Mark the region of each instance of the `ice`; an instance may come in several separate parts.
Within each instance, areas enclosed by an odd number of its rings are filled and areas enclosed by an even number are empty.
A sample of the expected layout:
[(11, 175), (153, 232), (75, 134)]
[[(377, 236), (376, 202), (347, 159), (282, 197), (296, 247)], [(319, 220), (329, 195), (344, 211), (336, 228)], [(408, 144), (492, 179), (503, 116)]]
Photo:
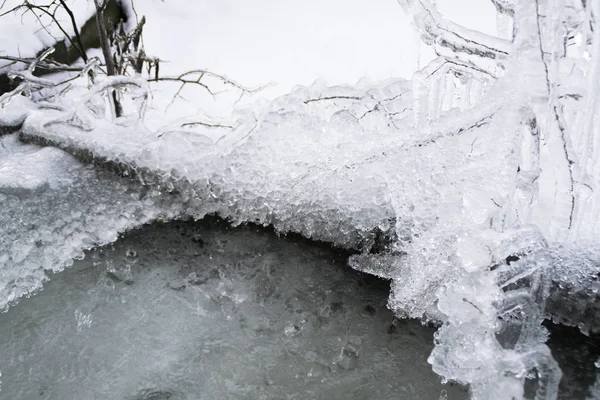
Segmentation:
[[(93, 131), (78, 129), (62, 121), (73, 119), (74, 115), (54, 110), (35, 111), (25, 124), (21, 138), (39, 143), (52, 143), (89, 161), (93, 158), (127, 169), (126, 173), (179, 194), (183, 199), (197, 202), (197, 217), (214, 211), (237, 222), (250, 221), (273, 225), (281, 231), (295, 231), (311, 238), (330, 241), (345, 247), (370, 247), (376, 239), (376, 232), (390, 231), (392, 208), (386, 193), (387, 181), (373, 160), (389, 158), (386, 149), (390, 149), (390, 164), (401, 156), (393, 153), (395, 144), (399, 153), (404, 142), (394, 134), (410, 115), (410, 85), (405, 81), (396, 81), (359, 89), (347, 87), (320, 87), (302, 88), (276, 101), (258, 115), (245, 111), (234, 123), (235, 128), (222, 131), (199, 125), (191, 129), (183, 128), (155, 133), (138, 124), (122, 127), (99, 119)], [(373, 148), (357, 148), (356, 143), (364, 142), (374, 134), (376, 129), (381, 139)]]
[[(36, 109), (38, 107), (32, 101), (24, 96), (14, 96), (5, 103), (0, 103), (0, 129), (16, 129), (21, 126), (26, 117), (32, 109)], [(1, 130), (0, 135), (2, 135)]]
[[(353, 268), (392, 280), (388, 305), (397, 315), (441, 324), (429, 362), (442, 377), (470, 385), (472, 399), (521, 399), (526, 396), (527, 382), (534, 379), (536, 400), (555, 399), (562, 372), (546, 345), (547, 331), (541, 324), (546, 317), (590, 333), (600, 329), (597, 318), (600, 224), (600, 141), (596, 121), (600, 33), (590, 25), (599, 11), (596, 4), (582, 5), (579, 1), (495, 2), (500, 11), (513, 19), (514, 33), (510, 39), (492, 38), (445, 21), (430, 1), (402, 1), (411, 12), (426, 42), (433, 45), (439, 57), (409, 81), (401, 80), (330, 87), (321, 83), (299, 88), (273, 102), (239, 109), (227, 120), (191, 116), (157, 131), (145, 127), (143, 117), (150, 89), (138, 80), (111, 78), (97, 83), (89, 92), (69, 94), (53, 109), (32, 110), (25, 120), (20, 137), (23, 141), (58, 147), (85, 161), (106, 167), (137, 181), (181, 205), (179, 211), (197, 219), (214, 212), (236, 224), (253, 222), (361, 251), (349, 261)], [(13, 174), (24, 158), (14, 155), (2, 165), (9, 172), (3, 184), (11, 195), (52, 192), (50, 178), (28, 169)], [(249, 295), (235, 292), (235, 282), (224, 277), (216, 289), (219, 299), (234, 307)], [(14, 236), (9, 252), (12, 262), (25, 262), (37, 243)], [(131, 112), (124, 119), (112, 116), (107, 88), (120, 85), (120, 94)], [(126, 284), (131, 281), (130, 270), (107, 267), (112, 278)], [(144, 219), (127, 217), (102, 243), (115, 239), (115, 233)], [(39, 158), (58, 157), (51, 164), (60, 168), (62, 153), (35, 151)], [(292, 339), (302, 326), (290, 324), (283, 330)], [(170, 283), (170, 288), (179, 292), (188, 284), (184, 280)], [(19, 185), (20, 176), (32, 177), (27, 185)], [(73, 248), (90, 247), (79, 238)], [(86, 313), (77, 316), (83, 326), (88, 323)], [(158, 206), (148, 219), (159, 216)], [(74, 214), (74, 221), (88, 213)], [(61, 234), (73, 234), (68, 226)]]
[(123, 232), (159, 218), (173, 218), (181, 212), (181, 206), (160, 195), (154, 190), (140, 187), (125, 180), (93, 169), (82, 164), (61, 150), (21, 144), (14, 134), (0, 138), (0, 201), (3, 205), (0, 211), (0, 223), (4, 232), (0, 238), (0, 310), (5, 311), (9, 305), (23, 296), (28, 296), (41, 287), (48, 271), (59, 271), (72, 263), (74, 259), (82, 257), (85, 249), (113, 242)]
[[(442, 322), (430, 360), (436, 373), (471, 386), (474, 399), (485, 399), (490, 392), (499, 398), (522, 398), (526, 377), (536, 374), (540, 399), (554, 399), (561, 373), (545, 344), (545, 331), (540, 325), (546, 315), (591, 330), (595, 321), (583, 317), (587, 312), (571, 313), (567, 307), (588, 307), (595, 299), (591, 273), (573, 290), (569, 284), (580, 268), (567, 249), (558, 256), (557, 245), (571, 250), (572, 244), (560, 242), (568, 231), (568, 209), (563, 191), (554, 199), (552, 188), (561, 182), (535, 186), (539, 167), (559, 155), (560, 146), (549, 140), (549, 149), (541, 149), (535, 137), (541, 132), (557, 133), (541, 123), (546, 115), (542, 106), (534, 111), (520, 105), (544, 91), (536, 86), (532, 92), (522, 88), (505, 98), (493, 97), (499, 86), (468, 100), (469, 113), (460, 113), (452, 101), (422, 103), (439, 108), (420, 125), (411, 109), (414, 95), (410, 81), (391, 81), (376, 85), (326, 87), (320, 84), (298, 89), (266, 106), (238, 111), (227, 128), (214, 129), (203, 125), (152, 132), (139, 121), (96, 118), (91, 121), (83, 103), (80, 108), (66, 112), (51, 110), (34, 111), (24, 123), (21, 139), (35, 143), (55, 145), (87, 161), (112, 168), (143, 183), (174, 194), (196, 218), (215, 212), (236, 224), (247, 221), (273, 225), (279, 232), (295, 232), (340, 246), (387, 254), (356, 256), (351, 266), (393, 280), (389, 306), (399, 316)], [(516, 78), (521, 84), (529, 76), (508, 70), (499, 87)], [(541, 179), (564, 178), (563, 164), (552, 175), (545, 172)], [(564, 300), (572, 290), (581, 293), (582, 303)], [(548, 214), (545, 204), (555, 201), (558, 207)], [(93, 124), (69, 124), (87, 119)], [(223, 287), (223, 296), (228, 296), (228, 287)], [(591, 261), (588, 269), (598, 268)], [(545, 303), (551, 292), (553, 301)], [(429, 100), (439, 95), (430, 92)]]
[[(423, 326), (417, 321), (398, 321), (384, 303), (390, 286), (381, 280), (353, 271), (345, 265), (346, 255), (302, 240), (278, 238), (272, 231), (250, 226), (232, 229), (225, 223), (211, 219), (200, 222), (157, 223), (127, 234), (112, 245), (90, 251), (66, 271), (52, 275), (43, 292), (14, 306), (8, 313), (0, 314), (0, 345), (3, 398), (100, 398), (145, 400), (168, 399), (271, 399), (275, 398), (380, 399), (439, 399), (442, 392), (451, 400), (468, 399), (467, 389), (458, 385), (444, 387), (425, 361), (432, 347), (433, 328)], [(110, 271), (130, 271), (132, 282), (116, 279)]]

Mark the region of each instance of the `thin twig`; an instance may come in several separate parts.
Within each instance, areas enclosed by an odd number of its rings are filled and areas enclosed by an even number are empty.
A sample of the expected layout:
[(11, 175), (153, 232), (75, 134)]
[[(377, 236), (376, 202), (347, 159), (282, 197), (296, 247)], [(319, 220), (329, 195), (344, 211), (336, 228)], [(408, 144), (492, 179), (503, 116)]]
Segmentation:
[[(48, 61), (38, 62), (36, 66), (43, 69), (55, 71), (69, 71), (74, 72), (81, 71), (84, 66), (71, 66), (64, 64), (58, 63), (49, 59)], [(4, 60), (11, 61), (14, 63), (19, 63), (30, 64), (37, 60), (34, 58), (30, 58), (7, 56), (0, 56), (0, 60)]]
[(78, 44), (78, 47), (77, 47), (84, 62), (88, 61), (86, 52), (81, 39), (80, 34), (74, 15), (70, 9), (65, 3), (64, 0), (59, 0), (60, 3), (69, 16), (70, 17), (75, 36)]
[(232, 129), (235, 127), (228, 125), (216, 124), (212, 124), (199, 121), (195, 122), (190, 122), (181, 124), (181, 127), (191, 127), (199, 125), (211, 128), (225, 128)]
[(304, 101), (304, 105), (312, 102), (324, 101), (340, 99), (347, 100), (361, 100), (361, 97), (355, 96), (330, 96), (326, 97), (322, 97), (313, 99), (309, 99)]

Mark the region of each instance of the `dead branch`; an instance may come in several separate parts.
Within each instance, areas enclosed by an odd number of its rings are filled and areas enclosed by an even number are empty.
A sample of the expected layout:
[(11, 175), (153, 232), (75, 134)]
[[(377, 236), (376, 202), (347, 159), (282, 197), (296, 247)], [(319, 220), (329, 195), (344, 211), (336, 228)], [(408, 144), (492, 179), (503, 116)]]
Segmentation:
[(82, 58), (85, 63), (88, 61), (86, 52), (81, 39), (79, 30), (73, 13), (70, 9), (65, 3), (64, 0), (59, 0), (60, 3), (69, 16), (74, 32), (80, 54)]
[(96, 11), (96, 19), (101, 48), (103, 53), (104, 58), (108, 76), (112, 76), (116, 75), (116, 70), (111, 51), (109, 43), (107, 29), (104, 20), (104, 11), (107, 2), (99, 0), (94, 0)]

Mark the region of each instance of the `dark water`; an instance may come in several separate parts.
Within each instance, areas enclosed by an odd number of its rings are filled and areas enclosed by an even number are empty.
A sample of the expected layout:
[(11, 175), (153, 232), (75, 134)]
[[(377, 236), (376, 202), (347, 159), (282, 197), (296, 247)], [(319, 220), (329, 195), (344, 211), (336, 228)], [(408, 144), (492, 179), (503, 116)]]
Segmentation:
[(600, 371), (594, 364), (600, 357), (600, 335), (597, 334), (588, 336), (581, 334), (577, 328), (548, 323), (545, 324), (549, 331), (550, 335), (548, 343), (554, 357), (561, 367), (563, 374), (563, 378), (559, 387), (559, 399), (564, 400), (586, 399), (589, 394), (588, 388), (593, 385)]
[(1, 399), (371, 399), (468, 399), (465, 389), (457, 385), (442, 385), (426, 361), (431, 350), (434, 330), (414, 321), (397, 321), (386, 307), (389, 284), (347, 268), (346, 255), (299, 239), (278, 239), (273, 233), (254, 227), (232, 229), (214, 219), (196, 223), (188, 222), (156, 224), (131, 233), (111, 246), (93, 251), (67, 271), (52, 276), (44, 290), (0, 315)]

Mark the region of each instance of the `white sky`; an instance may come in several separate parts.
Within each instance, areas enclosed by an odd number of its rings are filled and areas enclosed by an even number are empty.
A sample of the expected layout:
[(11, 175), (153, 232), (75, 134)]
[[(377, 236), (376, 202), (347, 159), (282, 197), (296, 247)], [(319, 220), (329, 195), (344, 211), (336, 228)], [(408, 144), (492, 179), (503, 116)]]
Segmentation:
[[(318, 78), (325, 79), (328, 84), (353, 83), (363, 77), (379, 80), (394, 77), (411, 77), (417, 65), (417, 39), (409, 20), (396, 0), (164, 0), (146, 0), (136, 4), (138, 11), (147, 15), (146, 46), (149, 53), (159, 54), (161, 58), (173, 61), (179, 71), (186, 68), (203, 67), (219, 71), (250, 86), (275, 81), (279, 86), (269, 94), (284, 94), (297, 84), (308, 85)], [(471, 28), (495, 34), (495, 22), (493, 4), (488, 0), (438, 0), (439, 10), (455, 21)], [(170, 25), (170, 20), (180, 21)]]
[[(178, 70), (195, 67), (204, 67), (225, 73), (229, 76), (250, 86), (273, 81), (279, 85), (273, 92), (286, 93), (296, 84), (308, 85), (318, 78), (324, 78), (329, 84), (354, 83), (364, 75), (377, 80), (398, 76), (410, 77), (416, 64), (415, 39), (409, 20), (395, 0), (195, 0), (193, 10), (189, 8), (190, 0), (145, 0), (147, 5), (153, 4), (153, 9), (143, 10), (148, 19), (145, 41), (148, 52), (160, 54), (161, 58), (176, 62)], [(190, 19), (194, 22), (172, 26), (164, 20), (175, 19), (181, 21)], [(160, 23), (165, 29), (155, 29)]]
[[(250, 87), (273, 81), (277, 86), (262, 94), (271, 97), (289, 92), (296, 84), (309, 85), (317, 79), (323, 79), (330, 85), (345, 83), (352, 84), (364, 77), (376, 80), (398, 77), (410, 78), (416, 69), (418, 55), (421, 54), (421, 66), (431, 56), (422, 45), (417, 49), (418, 40), (412, 28), (410, 19), (395, 0), (135, 0), (137, 11), (146, 15), (145, 42), (147, 52), (169, 62), (161, 65), (161, 73), (172, 74), (195, 68), (206, 68), (222, 73)], [(456, 22), (471, 28), (495, 34), (494, 8), (489, 0), (437, 0), (440, 11)], [(15, 50), (15, 43), (32, 40), (9, 23), (0, 28), (0, 48)], [(87, 8), (87, 0), (70, 0), (77, 10)], [(20, 18), (13, 17), (11, 23), (21, 25)], [(20, 50), (28, 46), (21, 42)]]

